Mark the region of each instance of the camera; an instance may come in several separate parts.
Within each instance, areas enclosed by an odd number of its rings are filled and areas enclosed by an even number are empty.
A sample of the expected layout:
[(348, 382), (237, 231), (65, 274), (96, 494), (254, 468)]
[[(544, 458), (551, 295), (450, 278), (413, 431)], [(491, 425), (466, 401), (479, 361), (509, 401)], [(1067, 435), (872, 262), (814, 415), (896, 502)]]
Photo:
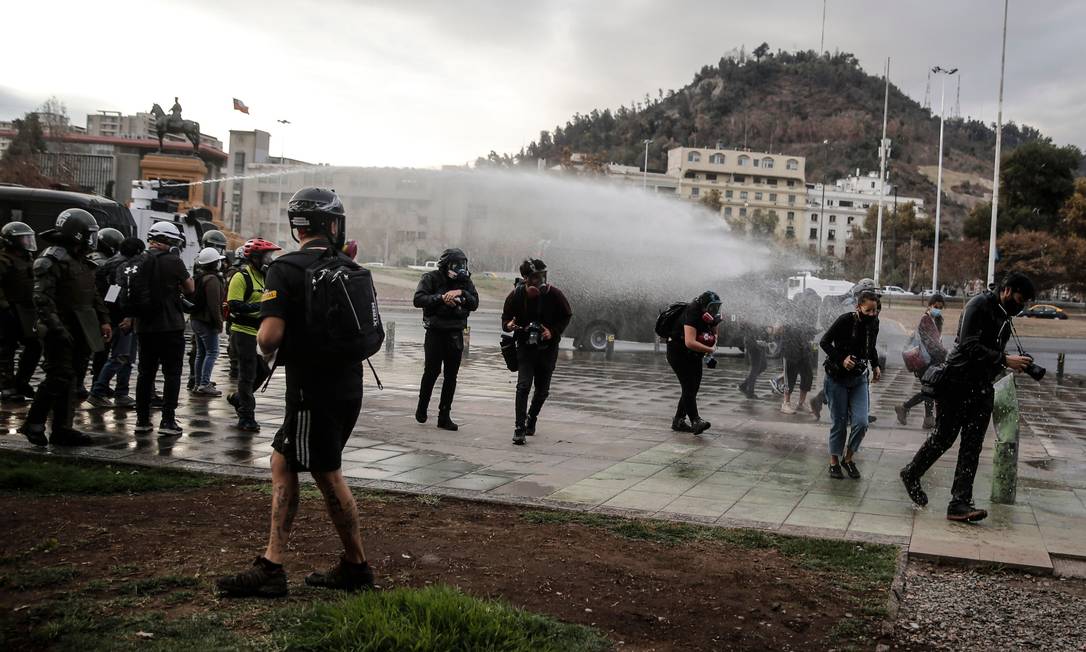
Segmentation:
[(714, 356), (710, 354), (706, 354), (704, 358), (704, 362), (707, 368), (712, 369), (716, 369), (718, 362)]
[(868, 369), (868, 360), (861, 358), (856, 358), (854, 368), (853, 366), (852, 372), (856, 375), (862, 375), (867, 373)]
[(1029, 365), (1024, 370), (1024, 372), (1036, 381), (1041, 382), (1046, 373), (1046, 369), (1043, 367), (1033, 362), (1031, 357)]
[(525, 326), (525, 331), (527, 335), (527, 344), (530, 346), (537, 346), (542, 342), (543, 328), (542, 323), (534, 321)]

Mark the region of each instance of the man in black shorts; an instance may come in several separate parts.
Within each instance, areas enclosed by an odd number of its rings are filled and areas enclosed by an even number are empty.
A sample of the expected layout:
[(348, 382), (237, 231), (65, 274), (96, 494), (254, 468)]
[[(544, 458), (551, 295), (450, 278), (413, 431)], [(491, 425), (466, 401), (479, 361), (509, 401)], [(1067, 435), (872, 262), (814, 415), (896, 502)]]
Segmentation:
[(366, 561), (355, 500), (341, 473), (341, 454), (361, 410), (363, 372), (360, 364), (345, 365), (342, 361), (305, 355), (307, 332), (305, 289), (307, 263), (315, 262), (330, 248), (342, 250), (346, 215), (342, 203), (334, 191), (306, 187), (295, 194), (288, 206), (288, 216), (301, 250), (283, 256), (274, 263), (266, 276), (257, 346), (266, 359), (276, 356), (286, 369), (286, 412), (284, 422), (273, 442), (271, 465), (273, 484), (271, 531), (267, 548), (247, 571), (217, 581), (219, 592), (232, 596), (258, 596), (275, 597), (287, 595), (287, 578), (282, 564), (299, 499), (298, 472), (309, 471), (323, 494), (329, 514), (345, 550), (342, 557), (329, 571), (312, 573), (304, 581), (311, 586), (349, 590), (365, 590), (373, 588), (373, 573)]

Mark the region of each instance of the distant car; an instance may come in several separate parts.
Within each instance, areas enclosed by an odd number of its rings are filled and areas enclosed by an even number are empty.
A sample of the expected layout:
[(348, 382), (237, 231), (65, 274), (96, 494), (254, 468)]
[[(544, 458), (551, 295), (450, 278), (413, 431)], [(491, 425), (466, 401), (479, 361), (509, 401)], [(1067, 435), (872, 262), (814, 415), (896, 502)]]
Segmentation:
[(373, 262), (365, 263), (364, 266), (367, 267), (385, 267), (384, 263), (379, 261), (375, 261)]
[(1061, 308), (1047, 304), (1035, 304), (1019, 314), (1025, 317), (1051, 319), (1068, 319), (1067, 313)]
[(487, 271), (482, 274), (483, 278), (498, 278), (497, 274), (493, 272)]
[(912, 292), (906, 290), (898, 286), (884, 286), (882, 289), (882, 294), (887, 295), (915, 296)]
[(936, 294), (936, 291), (929, 289), (924, 289), (920, 294), (920, 296), (924, 297), (928, 297), (932, 296)]

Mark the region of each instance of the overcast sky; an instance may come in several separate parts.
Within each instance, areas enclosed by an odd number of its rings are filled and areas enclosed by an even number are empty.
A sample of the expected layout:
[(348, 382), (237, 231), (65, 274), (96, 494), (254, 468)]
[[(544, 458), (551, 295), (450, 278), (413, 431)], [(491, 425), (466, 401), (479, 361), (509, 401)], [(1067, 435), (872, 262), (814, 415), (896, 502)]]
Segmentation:
[[(276, 0), (84, 1), (54, 0), (45, 5), (23, 2), (6, 5), (0, 48), (0, 119), (17, 118), (53, 94), (65, 102), (76, 125), (94, 110), (145, 111), (156, 101), (168, 110), (177, 94), (188, 118), (200, 121), (202, 130), (227, 142), (230, 128), (271, 130), (273, 153), (284, 143), (276, 119), (292, 120), (285, 134), (285, 155), (314, 162), (350, 165), (425, 166), (464, 163), (491, 150), (514, 151), (578, 111), (612, 107), (687, 84), (703, 64), (714, 64), (724, 52), (745, 45), (749, 51), (765, 40), (775, 49), (818, 49), (822, 14), (822, 0), (695, 1), (429, 0), (282, 2)], [(891, 80), (915, 99), (923, 99), (927, 70), (933, 65), (961, 68), (961, 112), (993, 123), (996, 117), (1002, 0), (828, 0), (824, 46), (856, 53), (866, 70), (880, 74), (886, 56), (892, 57)], [(1011, 0), (1004, 118), (1034, 125), (1059, 142), (1086, 146), (1086, 73), (1082, 62), (1086, 2)], [(251, 107), (251, 116), (232, 111), (232, 96)], [(947, 87), (948, 107), (953, 105), (955, 86)]]

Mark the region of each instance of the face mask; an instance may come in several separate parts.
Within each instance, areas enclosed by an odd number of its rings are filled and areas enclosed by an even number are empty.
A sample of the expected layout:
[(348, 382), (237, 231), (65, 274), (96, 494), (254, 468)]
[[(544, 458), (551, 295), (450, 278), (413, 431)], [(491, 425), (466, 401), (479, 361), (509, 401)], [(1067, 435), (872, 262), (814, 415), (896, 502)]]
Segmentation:
[(876, 319), (877, 315), (872, 315), (866, 314), (862, 312), (857, 312), (858, 315), (861, 321), (867, 323), (872, 322)]
[(1025, 306), (1017, 301), (1012, 293), (1002, 304), (1008, 315), (1015, 316), (1023, 310)]
[(933, 308), (929, 310), (930, 314), (933, 318), (937, 318), (941, 316), (942, 314), (942, 310), (937, 308)]

